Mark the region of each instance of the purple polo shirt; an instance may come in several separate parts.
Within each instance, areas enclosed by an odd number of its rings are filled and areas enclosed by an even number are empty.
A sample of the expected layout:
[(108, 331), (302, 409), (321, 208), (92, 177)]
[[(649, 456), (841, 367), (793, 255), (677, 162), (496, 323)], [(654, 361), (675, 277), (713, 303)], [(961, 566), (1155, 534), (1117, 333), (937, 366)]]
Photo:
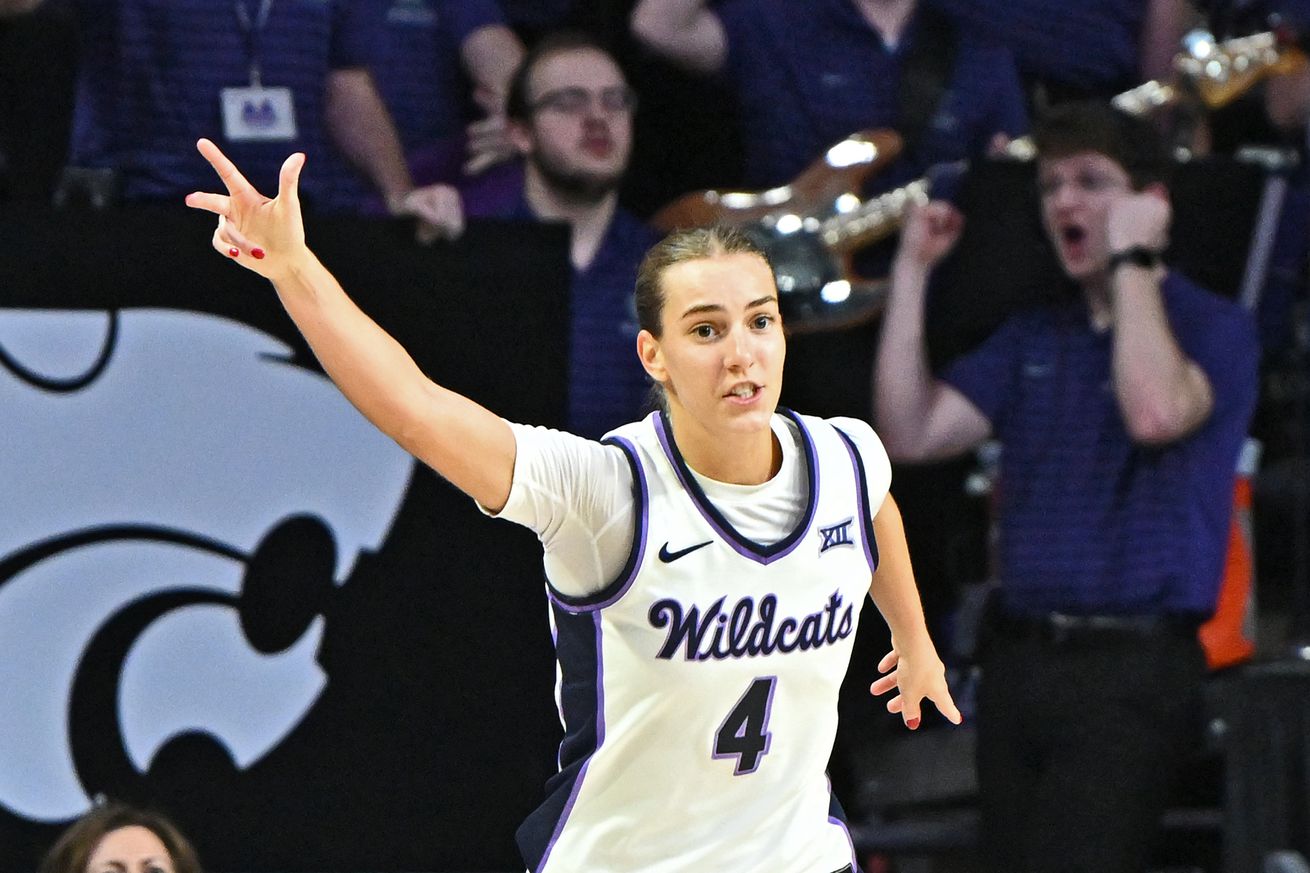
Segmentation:
[(958, 19), (968, 30), (994, 38), (1011, 49), (1022, 73), (1091, 93), (1111, 95), (1140, 84), (1138, 47), (1146, 9), (1145, 0), (968, 0), (935, 0), (938, 6)]
[(307, 205), (316, 206), (330, 199), (326, 157), (332, 148), (324, 120), (324, 89), (332, 70), (364, 66), (371, 60), (375, 34), (370, 16), (353, 0), (275, 0), (259, 38), (264, 86), (288, 86), (294, 95), (298, 137), (290, 142), (228, 142), (222, 135), (220, 92), (224, 87), (249, 85), (250, 52), (233, 4), (244, 2), (250, 18), (257, 18), (259, 0), (76, 0), (82, 42), (70, 160), (73, 165), (119, 169), (124, 200), (175, 200), (194, 190), (214, 190), (219, 180), (194, 147), (201, 136), (215, 140), (259, 189), (270, 194), (276, 191), (279, 166), (290, 152), (305, 151), (309, 158), (300, 186)]
[[(897, 47), (889, 49), (849, 0), (727, 0), (714, 9), (727, 35), (728, 55), (725, 73), (737, 97), (745, 151), (746, 183), (756, 188), (789, 182), (834, 143), (863, 128), (896, 128), (900, 119), (897, 91), (907, 45), (915, 38), (916, 22), (912, 21)], [(992, 135), (1001, 130), (1015, 137), (1027, 132), (1026, 100), (1009, 50), (962, 30), (958, 36), (955, 69), (916, 155), (901, 159), (876, 188), (888, 188), (920, 175), (931, 164), (982, 155)]]
[(1292, 25), (1303, 33), (1306, 27), (1310, 25), (1310, 0), (1273, 0), (1269, 5), (1272, 11), (1276, 12), (1286, 23)]
[(381, 0), (383, 18), (382, 37), (377, 62), (372, 68), (376, 83), (392, 115), (406, 152), (440, 139), (458, 136), (462, 141), (468, 86), (461, 61), (461, 48), (465, 39), (481, 27), (506, 23), (496, 0)]
[(1214, 410), (1198, 431), (1168, 446), (1152, 448), (1134, 444), (1126, 432), (1112, 387), (1110, 333), (1091, 330), (1083, 301), (1012, 315), (981, 347), (950, 364), (941, 378), (962, 392), (990, 421), (1003, 447), (999, 508), (1002, 607), (1011, 612), (1211, 614), (1217, 595), (1231, 514), (1235, 464), (1257, 396), (1258, 347), (1252, 320), (1240, 307), (1170, 273), (1162, 286), (1168, 321), (1184, 353), (1202, 367), (1214, 391)]
[[(637, 320), (634, 293), (637, 268), (646, 252), (660, 237), (651, 227), (619, 207), (591, 264), (584, 270), (573, 269), (571, 283), (567, 430), (585, 437), (598, 438), (613, 428), (639, 419), (645, 413), (645, 401), (651, 384), (636, 353)], [(510, 165), (466, 182), (461, 188), (467, 218), (496, 218), (540, 222), (523, 196), (521, 165)], [(518, 184), (510, 184), (512, 167)]]

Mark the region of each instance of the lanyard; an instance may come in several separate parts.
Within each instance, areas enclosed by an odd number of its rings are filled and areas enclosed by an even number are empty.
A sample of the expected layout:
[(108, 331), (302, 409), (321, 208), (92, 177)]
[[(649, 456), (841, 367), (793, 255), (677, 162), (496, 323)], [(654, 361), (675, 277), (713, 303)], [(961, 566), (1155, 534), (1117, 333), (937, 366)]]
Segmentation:
[(234, 7), (237, 21), (245, 38), (249, 64), (250, 82), (252, 86), (257, 88), (261, 86), (260, 39), (270, 13), (273, 0), (260, 0), (260, 5), (253, 21), (246, 7), (246, 0), (234, 0)]

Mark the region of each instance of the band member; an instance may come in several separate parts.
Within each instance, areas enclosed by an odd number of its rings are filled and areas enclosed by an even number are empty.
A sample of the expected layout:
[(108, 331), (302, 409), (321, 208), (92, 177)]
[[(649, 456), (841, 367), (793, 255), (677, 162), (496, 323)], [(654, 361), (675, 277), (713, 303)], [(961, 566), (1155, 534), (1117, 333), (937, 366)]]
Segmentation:
[(990, 437), (1001, 441), (999, 593), (983, 653), (978, 708), (978, 768), (988, 855), (996, 871), (1143, 871), (1173, 775), (1196, 736), (1205, 663), (1195, 631), (1215, 607), (1227, 541), (1236, 461), (1256, 398), (1258, 351), (1253, 326), (1241, 307), (1201, 289), (1160, 262), (1172, 217), (1165, 181), (1169, 156), (1153, 126), (1098, 103), (1067, 103), (1053, 109), (1035, 130), (1043, 225), (1064, 272), (1080, 292), (1073, 301), (1012, 315), (984, 344), (933, 376), (924, 349), (924, 297), (928, 273), (956, 242), (963, 220), (948, 204), (934, 203), (913, 212), (902, 234), (878, 353), (874, 395), (878, 421), (893, 459), (919, 461), (959, 454)]

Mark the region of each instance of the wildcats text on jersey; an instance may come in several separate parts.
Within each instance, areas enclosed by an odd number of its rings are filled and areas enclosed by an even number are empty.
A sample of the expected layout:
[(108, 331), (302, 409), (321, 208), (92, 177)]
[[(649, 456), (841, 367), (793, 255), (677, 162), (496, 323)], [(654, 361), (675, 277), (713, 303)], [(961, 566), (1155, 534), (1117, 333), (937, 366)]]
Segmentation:
[(684, 873), (688, 871), (837, 871), (853, 863), (852, 843), (825, 776), (836, 733), (839, 691), (849, 665), (861, 613), (877, 564), (872, 507), (883, 504), (891, 473), (885, 453), (867, 423), (842, 419), (835, 422), (783, 411), (770, 422), (782, 459), (769, 482), (744, 487), (700, 477), (682, 458), (662, 412), (616, 431), (611, 438), (632, 468), (634, 519), (627, 564), (611, 583), (590, 598), (570, 600), (551, 590), (559, 669), (556, 693), (566, 734), (549, 797), (518, 833), (525, 860), (533, 873)]
[(753, 597), (742, 597), (729, 612), (723, 610), (726, 596), (714, 601), (704, 613), (695, 605), (685, 610), (681, 603), (671, 598), (660, 599), (651, 606), (648, 618), (654, 628), (668, 628), (666, 640), (655, 657), (671, 660), (681, 645), (684, 649), (684, 659), (690, 661), (722, 660), (807, 650), (834, 644), (851, 635), (854, 627), (853, 606), (845, 603), (840, 591), (833, 591), (823, 609), (799, 619), (787, 616), (775, 625), (777, 598), (771, 593), (761, 599), (757, 611)]

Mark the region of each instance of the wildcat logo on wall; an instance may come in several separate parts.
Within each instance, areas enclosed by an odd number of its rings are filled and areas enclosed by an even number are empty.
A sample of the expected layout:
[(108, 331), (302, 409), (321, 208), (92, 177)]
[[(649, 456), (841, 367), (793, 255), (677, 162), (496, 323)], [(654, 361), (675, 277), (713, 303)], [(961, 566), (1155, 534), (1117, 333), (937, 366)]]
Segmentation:
[[(369, 425), (322, 375), (294, 364), (286, 344), (246, 324), (196, 312), (146, 309), (123, 312), (0, 310), (0, 408), (5, 410), (0, 480), (7, 511), (0, 532), (0, 742), (0, 808), (33, 822), (59, 822), (82, 814), (106, 782), (146, 773), (162, 749), (179, 737), (201, 734), (223, 749), (239, 771), (265, 758), (307, 716), (330, 681), (317, 660), (325, 622), (314, 605), (349, 578), (360, 556), (379, 549), (393, 523), (414, 471), (414, 460)], [(123, 758), (107, 762), (79, 751), (78, 729), (117, 738)], [(108, 684), (87, 677), (113, 676)]]

